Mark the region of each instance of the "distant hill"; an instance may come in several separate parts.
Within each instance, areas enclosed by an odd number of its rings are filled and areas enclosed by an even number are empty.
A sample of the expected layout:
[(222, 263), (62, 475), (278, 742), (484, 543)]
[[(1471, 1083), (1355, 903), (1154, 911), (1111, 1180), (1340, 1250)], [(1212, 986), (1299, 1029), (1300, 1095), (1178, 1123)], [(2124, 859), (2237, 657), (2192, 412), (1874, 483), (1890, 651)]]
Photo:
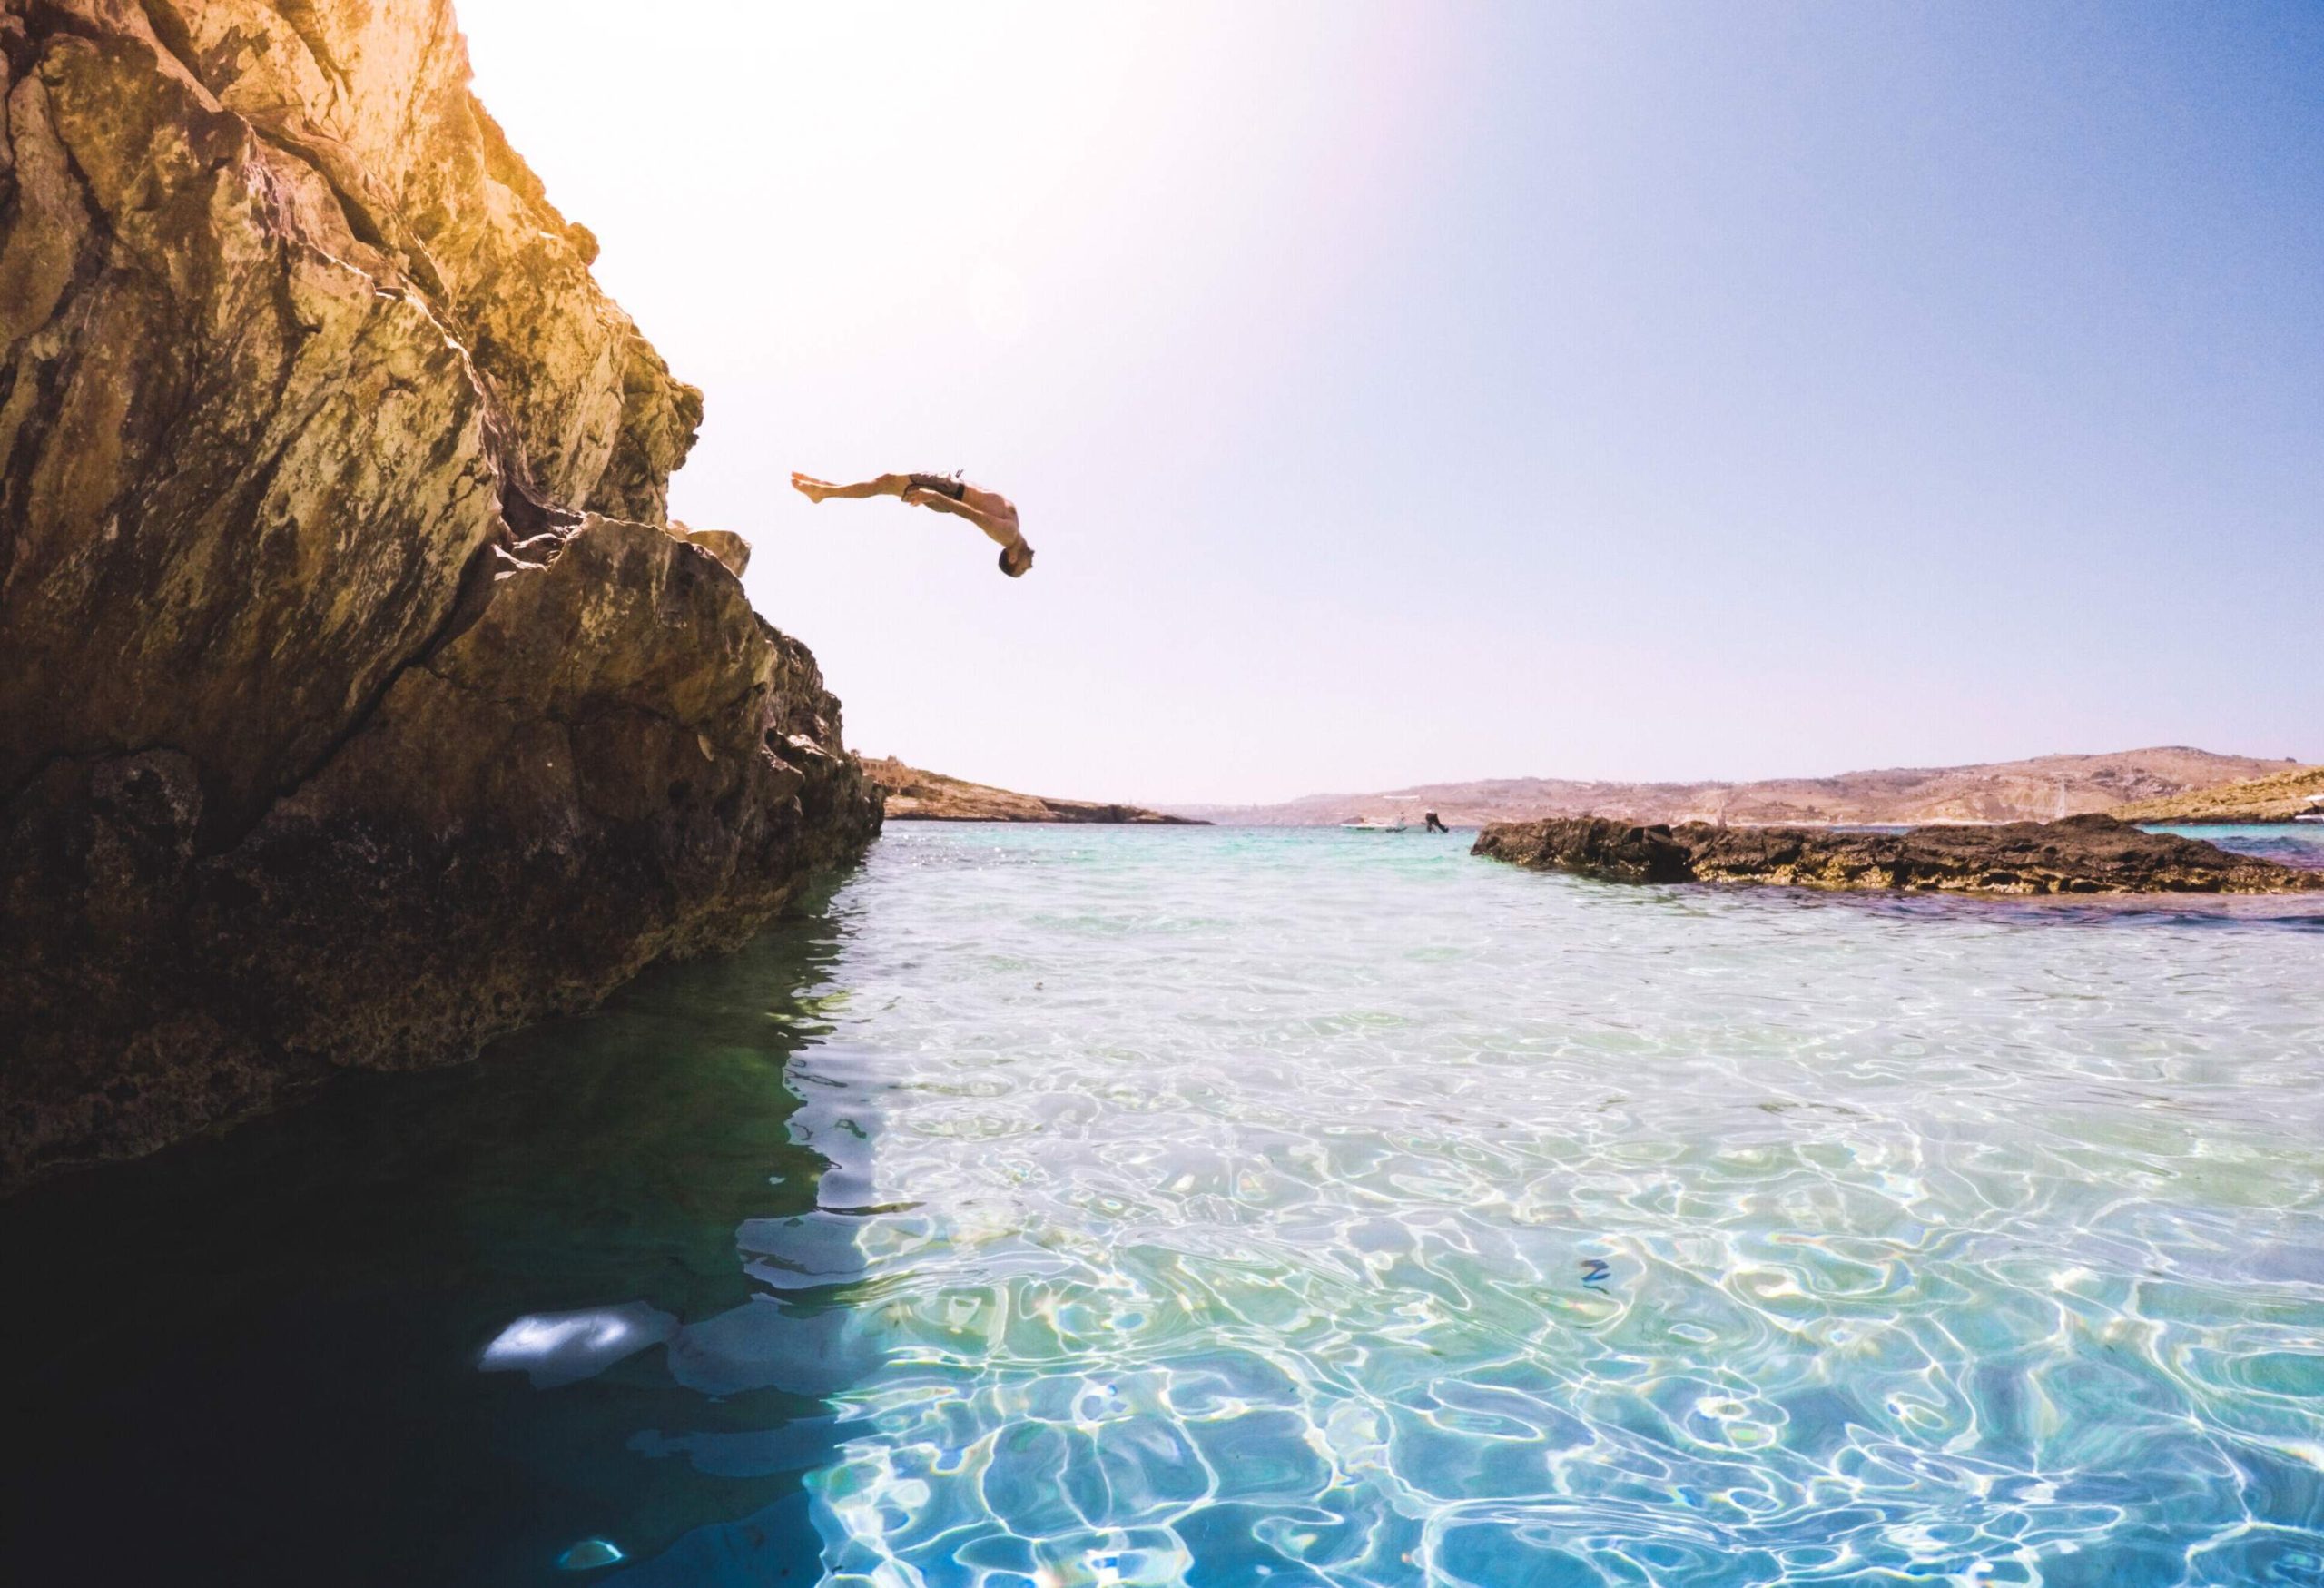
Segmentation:
[(862, 757), (865, 772), (883, 794), (887, 820), (990, 821), (1034, 823), (1142, 824), (1199, 824), (1196, 819), (1127, 805), (1029, 795), (916, 769), (892, 758)]
[(2312, 807), (2309, 801), (2324, 797), (2324, 766), (2302, 766), (2260, 777), (2118, 806), (2110, 814), (2130, 822), (2229, 823), (2285, 822)]
[(1427, 784), (1373, 794), (1317, 794), (1266, 806), (1172, 806), (1177, 814), (1226, 824), (1262, 825), (1326, 825), (1364, 817), (1403, 816), (1414, 822), (1429, 808), (1455, 826), (1588, 814), (1649, 823), (1696, 820), (1756, 824), (1980, 823), (2034, 820), (2095, 812), (2287, 772), (2287, 762), (2220, 755), (2186, 747), (2160, 747), (2102, 755), (2057, 755), (2020, 761), (1954, 767), (1861, 771), (1824, 777), (1734, 783), (1659, 784), (1525, 778)]

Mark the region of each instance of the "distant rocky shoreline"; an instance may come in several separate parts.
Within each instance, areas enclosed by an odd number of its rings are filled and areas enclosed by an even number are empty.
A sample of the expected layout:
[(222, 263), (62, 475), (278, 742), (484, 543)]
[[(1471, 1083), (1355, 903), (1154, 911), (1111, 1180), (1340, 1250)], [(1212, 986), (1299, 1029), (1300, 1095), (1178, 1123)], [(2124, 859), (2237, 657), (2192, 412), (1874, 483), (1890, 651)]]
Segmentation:
[(2324, 798), (2324, 767), (2302, 766), (2265, 776), (2117, 806), (2108, 814), (2128, 822), (2193, 824), (2266, 824), (2290, 822), (2319, 807), (2310, 802)]
[(1854, 771), (1827, 776), (1741, 782), (1653, 783), (1526, 777), (1419, 784), (1389, 792), (1323, 794), (1268, 805), (1181, 805), (1175, 813), (1239, 825), (1335, 825), (1364, 816), (1417, 824), (1430, 808), (1455, 828), (1591, 815), (1644, 824), (1696, 822), (1770, 825), (1987, 824), (2052, 820), (2088, 813), (2106, 813), (2128, 820), (2176, 820), (2127, 810), (2132, 802), (2171, 801), (2257, 780), (2309, 776), (2324, 790), (2324, 769), (2179, 746), (2157, 746), (2113, 753), (2055, 755), (2018, 761), (1952, 766)]
[(865, 774), (884, 796), (884, 819), (898, 821), (977, 821), (1046, 824), (1208, 825), (1202, 821), (1131, 805), (1026, 794), (914, 768), (893, 758), (866, 757), (862, 763)]
[(2324, 890), (2324, 873), (2226, 851), (2200, 840), (2151, 833), (2102, 814), (2084, 814), (2050, 823), (1926, 826), (1899, 832), (1776, 827), (1645, 824), (1590, 816), (1491, 824), (1480, 834), (1471, 853), (1524, 867), (1619, 882), (1754, 883), (1837, 890), (1956, 893), (2014, 895), (2182, 893), (2280, 893)]

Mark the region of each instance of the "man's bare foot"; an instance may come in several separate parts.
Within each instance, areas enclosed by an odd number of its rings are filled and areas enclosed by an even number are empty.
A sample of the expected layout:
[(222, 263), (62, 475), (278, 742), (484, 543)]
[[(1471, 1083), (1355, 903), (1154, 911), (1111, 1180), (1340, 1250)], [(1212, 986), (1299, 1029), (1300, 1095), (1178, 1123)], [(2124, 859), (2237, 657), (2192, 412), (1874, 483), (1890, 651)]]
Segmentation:
[(828, 497), (830, 488), (822, 482), (794, 470), (791, 477), (792, 486), (812, 502), (819, 503)]

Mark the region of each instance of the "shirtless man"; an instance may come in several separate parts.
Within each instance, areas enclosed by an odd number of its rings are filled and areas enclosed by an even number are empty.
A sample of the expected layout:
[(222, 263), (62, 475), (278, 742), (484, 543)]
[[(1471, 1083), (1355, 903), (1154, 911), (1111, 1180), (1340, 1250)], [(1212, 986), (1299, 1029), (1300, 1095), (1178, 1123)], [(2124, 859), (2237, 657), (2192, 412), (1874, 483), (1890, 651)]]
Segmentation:
[(967, 518), (1002, 547), (998, 567), (1011, 577), (1020, 577), (1032, 565), (1035, 555), (1021, 535), (1017, 509), (1005, 497), (952, 477), (922, 473), (881, 475), (875, 479), (850, 485), (837, 485), (793, 471), (792, 486), (817, 504), (830, 498), (860, 498), (893, 495), (907, 503)]

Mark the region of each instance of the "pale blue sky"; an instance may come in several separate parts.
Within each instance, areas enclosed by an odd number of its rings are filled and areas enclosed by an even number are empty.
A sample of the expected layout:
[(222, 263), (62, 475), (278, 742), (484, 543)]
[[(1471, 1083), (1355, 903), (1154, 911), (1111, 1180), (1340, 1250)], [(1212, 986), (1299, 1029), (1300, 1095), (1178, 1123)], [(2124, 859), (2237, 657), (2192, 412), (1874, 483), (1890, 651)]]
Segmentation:
[[(2170, 744), (2324, 759), (2324, 5), (794, 5), (663, 0), (647, 26), (614, 0), (460, 0), (484, 97), (562, 206), (603, 239), (599, 275), (708, 404), (702, 442), (673, 491), (681, 518), (750, 535), (759, 608), (817, 649), (859, 748), (1045, 793), (1166, 801), (1257, 798), (1472, 776), (1746, 777)], [(1010, 582), (970, 530), (889, 502), (807, 505), (784, 487), (791, 468), (833, 475), (959, 468), (1017, 498), (1039, 566)]]

